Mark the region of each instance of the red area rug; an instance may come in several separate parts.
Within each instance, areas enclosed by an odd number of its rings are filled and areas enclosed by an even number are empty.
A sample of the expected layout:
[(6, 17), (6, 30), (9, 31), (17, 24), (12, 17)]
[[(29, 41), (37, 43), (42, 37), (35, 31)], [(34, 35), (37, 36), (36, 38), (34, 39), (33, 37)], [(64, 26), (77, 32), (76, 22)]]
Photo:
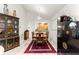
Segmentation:
[(32, 41), (28, 47), (25, 51), (24, 53), (56, 53), (56, 51), (55, 50), (49, 42), (48, 40), (44, 40), (42, 44), (35, 44), (37, 43), (36, 40), (32, 40)]

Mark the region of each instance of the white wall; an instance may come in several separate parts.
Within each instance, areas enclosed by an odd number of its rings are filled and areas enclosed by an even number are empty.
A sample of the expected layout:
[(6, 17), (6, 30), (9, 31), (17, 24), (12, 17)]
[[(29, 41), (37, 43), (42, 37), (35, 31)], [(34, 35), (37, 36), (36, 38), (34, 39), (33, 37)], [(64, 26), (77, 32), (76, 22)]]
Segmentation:
[(52, 19), (52, 20), (56, 20), (59, 16), (63, 15), (67, 15), (73, 17), (77, 20), (79, 19), (79, 4), (69, 4), (67, 5), (58, 12)]
[[(23, 35), (25, 30), (27, 29), (27, 25), (28, 23), (26, 17), (26, 12), (22, 7), (22, 6), (18, 4), (14, 4), (13, 6), (13, 4), (9, 4), (8, 7), (10, 16), (11, 15), (12, 15), (13, 10), (16, 10), (17, 17), (21, 18), (19, 20), (19, 32), (20, 38), (20, 42), (21, 44), (24, 39), (24, 35)], [(0, 13), (3, 13), (3, 9), (4, 5), (2, 4), (0, 4)]]
[(50, 41), (51, 43), (52, 41), (52, 44), (56, 51), (57, 49), (57, 21), (56, 20), (54, 21), (50, 20), (50, 26), (49, 35), (50, 39), (49, 37)]

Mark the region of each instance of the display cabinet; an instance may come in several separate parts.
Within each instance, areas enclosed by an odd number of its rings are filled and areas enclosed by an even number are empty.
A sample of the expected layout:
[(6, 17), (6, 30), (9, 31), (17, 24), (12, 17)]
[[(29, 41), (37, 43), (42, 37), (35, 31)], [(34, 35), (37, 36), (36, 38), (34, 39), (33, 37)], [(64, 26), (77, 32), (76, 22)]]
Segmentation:
[[(60, 16), (60, 20), (61, 21), (57, 20), (57, 44), (58, 42), (57, 47), (58, 53), (59, 53), (62, 54), (60, 53), (69, 54), (79, 54), (79, 21), (73, 21), (73, 19), (71, 17), (67, 16), (62, 16), (61, 18)], [(62, 19), (62, 17), (63, 17), (63, 18)], [(66, 18), (65, 19), (65, 17), (66, 17)], [(70, 19), (70, 20), (69, 21), (69, 19)]]
[(19, 46), (19, 18), (12, 16), (0, 13), (0, 46), (1, 44), (4, 48), (6, 52), (7, 51), (18, 46)]

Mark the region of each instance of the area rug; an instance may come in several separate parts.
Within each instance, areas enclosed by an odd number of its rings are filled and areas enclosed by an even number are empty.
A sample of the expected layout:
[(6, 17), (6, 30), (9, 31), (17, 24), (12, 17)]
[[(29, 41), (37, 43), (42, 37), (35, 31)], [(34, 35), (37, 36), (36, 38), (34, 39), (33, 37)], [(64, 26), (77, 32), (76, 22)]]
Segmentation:
[(49, 42), (48, 40), (44, 40), (42, 44), (42, 46), (38, 44), (39, 45), (35, 44), (38, 43), (34, 40), (32, 40), (32, 41), (27, 48), (24, 53), (56, 53), (55, 49), (53, 47)]

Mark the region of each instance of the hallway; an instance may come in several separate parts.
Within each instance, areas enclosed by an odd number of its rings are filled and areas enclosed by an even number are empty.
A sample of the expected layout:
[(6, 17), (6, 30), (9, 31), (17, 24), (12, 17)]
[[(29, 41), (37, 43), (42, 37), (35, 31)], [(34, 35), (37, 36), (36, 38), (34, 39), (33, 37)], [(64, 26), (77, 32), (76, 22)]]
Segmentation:
[[(38, 50), (40, 52), (39, 50), (44, 50), (41, 52), (45, 52), (44, 49), (47, 50), (46, 53), (49, 49), (49, 52), (56, 52), (57, 50), (57, 24), (56, 20), (53, 20), (55, 15), (57, 12), (58, 11), (59, 11), (65, 6), (67, 5), (63, 4), (48, 4), (50, 5), (44, 4), (46, 5), (42, 4), (38, 4), (34, 5), (30, 4), (17, 4), (19, 5), (15, 4), (3, 4), (5, 5), (0, 5), (0, 10), (1, 8), (0, 13), (1, 14), (0, 21), (1, 22), (0, 25), (1, 25), (3, 25), (3, 27), (1, 26), (0, 27), (0, 32), (2, 33), (5, 35), (4, 37), (1, 33), (1, 37), (0, 38), (3, 39), (5, 38), (7, 40), (1, 40), (0, 43), (1, 41), (0, 45), (3, 45), (5, 47), (5, 51), (7, 51), (3, 53), (3, 55), (7, 55), (11, 54), (9, 55), (13, 54), (11, 55), (20, 54), (26, 54), (28, 53), (24, 53), (28, 48), (30, 44), (31, 44), (31, 46), (31, 47), (33, 47), (28, 49), (35, 50), (35, 49)], [(8, 15), (2, 10), (6, 5), (7, 9), (9, 9), (9, 11)], [(4, 28), (3, 21), (4, 20), (7, 24), (9, 26), (4, 25), (7, 27), (5, 29), (7, 30), (5, 31), (2, 29)], [(29, 32), (30, 33), (26, 35), (25, 32), (26, 31), (28, 30)], [(35, 38), (37, 42), (33, 42), (32, 45), (31, 43), (33, 41), (31, 40), (35, 40)], [(25, 38), (25, 36), (28, 36), (29, 39)], [(7, 21), (5, 21), (6, 17), (8, 17)], [(44, 45), (39, 47), (40, 46), (37, 45)], [(4, 16), (5, 18), (5, 19), (3, 18)], [(5, 34), (6, 32), (7, 34), (7, 35)], [(38, 37), (33, 37), (36, 36)], [(43, 35), (40, 35), (41, 34)], [(8, 43), (5, 43), (6, 42)], [(41, 42), (43, 43), (40, 43)]]

